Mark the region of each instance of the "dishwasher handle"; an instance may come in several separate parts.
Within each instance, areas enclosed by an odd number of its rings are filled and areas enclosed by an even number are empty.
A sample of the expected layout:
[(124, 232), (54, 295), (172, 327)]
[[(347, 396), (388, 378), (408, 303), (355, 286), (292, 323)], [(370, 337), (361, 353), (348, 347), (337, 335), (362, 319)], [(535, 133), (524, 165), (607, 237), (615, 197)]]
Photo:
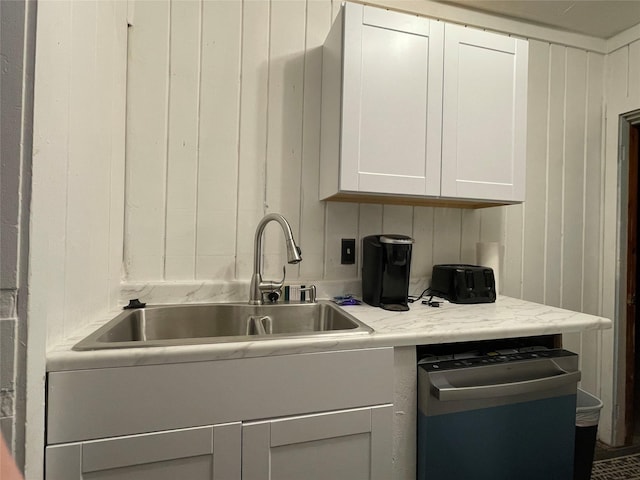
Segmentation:
[(563, 370), (559, 370), (552, 375), (538, 378), (512, 382), (487, 385), (479, 385), (460, 387), (452, 386), (447, 378), (447, 372), (431, 372), (429, 376), (432, 394), (441, 401), (471, 400), (528, 394), (562, 387), (573, 383), (577, 384), (581, 377), (581, 371), (568, 372)]

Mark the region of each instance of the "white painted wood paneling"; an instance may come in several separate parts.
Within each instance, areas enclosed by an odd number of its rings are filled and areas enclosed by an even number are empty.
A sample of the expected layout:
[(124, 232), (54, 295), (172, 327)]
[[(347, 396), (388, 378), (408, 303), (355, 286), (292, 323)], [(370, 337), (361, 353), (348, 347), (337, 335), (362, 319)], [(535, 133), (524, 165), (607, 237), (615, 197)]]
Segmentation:
[(112, 307), (113, 294), (119, 287), (120, 274), (114, 275), (114, 258), (122, 257), (122, 216), (124, 128), (126, 10), (117, 2), (43, 2), (38, 18), (35, 92), (32, 220), (30, 273), (32, 277), (31, 291), (37, 301), (32, 302), (30, 315), (38, 324), (47, 325), (47, 343), (52, 344)]
[(117, 305), (120, 294), (120, 284), (122, 280), (123, 266), (125, 195), (126, 115), (127, 61), (127, 5), (123, 2), (98, 2), (98, 18), (110, 19), (99, 22), (97, 33), (98, 37), (97, 64), (98, 91), (103, 92), (112, 92), (108, 95), (100, 95), (98, 111), (105, 113), (98, 115), (100, 133), (99, 140), (100, 149), (106, 149), (102, 161), (109, 165), (107, 170), (110, 183), (110, 195), (108, 235), (108, 280), (109, 296), (108, 305), (112, 307)]
[(300, 230), (299, 239), (300, 245), (304, 245), (303, 260), (299, 267), (300, 277), (308, 279), (322, 278), (324, 258), (324, 231), (325, 203), (317, 201), (319, 193), (320, 121), (322, 82), (322, 46), (333, 19), (331, 2), (308, 2), (306, 22), (306, 52), (304, 60), (304, 89), (302, 153), (300, 188)]
[(460, 261), (461, 227), (461, 210), (450, 208), (435, 208), (433, 228), (434, 235), (433, 242), (433, 260), (434, 264), (458, 263)]
[(460, 261), (463, 263), (475, 264), (477, 260), (476, 247), (477, 244), (480, 239), (480, 229), (483, 212), (478, 210), (461, 210), (461, 244)]
[(560, 306), (562, 301), (562, 251), (561, 247), (563, 214), (562, 201), (565, 118), (564, 104), (566, 89), (566, 47), (551, 45), (550, 52), (549, 97), (547, 150), (546, 201), (546, 225), (545, 260), (545, 289), (544, 300), (547, 305)]
[(413, 207), (396, 205), (383, 205), (383, 214), (382, 231), (379, 233), (395, 233), (403, 235), (412, 236), (413, 224)]
[[(41, 291), (47, 300), (30, 307), (30, 318), (42, 318), (47, 325), (47, 343), (63, 336), (64, 326), (64, 267), (66, 259), (67, 177), (69, 129), (68, 131), (69, 111), (71, 55), (71, 2), (44, 2), (40, 7), (38, 17), (37, 49), (34, 100), (34, 146), (33, 163), (32, 224), (30, 234), (30, 244), (31, 258), (29, 268), (33, 279), (30, 286), (31, 294)], [(45, 22), (46, 18), (58, 18), (56, 22)], [(37, 181), (43, 182), (41, 187), (37, 188)], [(39, 254), (42, 263), (36, 264)], [(58, 92), (55, 96), (50, 92)]]
[(604, 57), (600, 55), (589, 54), (588, 59), (587, 83), (588, 81), (586, 120), (586, 149), (584, 199), (584, 255), (583, 311), (587, 313), (596, 314), (600, 312), (600, 276), (592, 274), (601, 270), (601, 226), (603, 215), (602, 201), (603, 197), (602, 185), (604, 165), (602, 159), (602, 141), (604, 78)]
[[(434, 263), (433, 258), (434, 218), (434, 208), (430, 207), (414, 207), (413, 212), (413, 233), (414, 243), (412, 249), (412, 256), (411, 273), (414, 278), (425, 278), (431, 276), (431, 270)], [(418, 294), (421, 292), (410, 292)]]
[[(84, 42), (72, 41), (69, 83), (69, 91), (74, 93), (69, 98), (67, 165), (68, 172), (73, 172), (67, 179), (66, 259), (64, 272), (65, 280), (65, 292), (76, 292), (76, 298), (69, 297), (65, 303), (65, 320), (63, 334), (68, 337), (78, 325), (71, 319), (80, 319), (91, 312), (87, 303), (92, 301), (86, 293), (94, 291), (102, 298), (108, 291), (96, 289), (94, 283), (101, 280), (97, 275), (86, 276), (85, 271), (93, 271), (95, 262), (107, 262), (108, 251), (92, 251), (96, 245), (107, 240), (107, 236), (87, 241), (87, 232), (105, 231), (95, 220), (104, 222), (103, 202), (108, 199), (108, 176), (103, 167), (109, 165), (99, 160), (102, 153), (96, 147), (100, 133), (98, 129), (98, 118), (91, 113), (96, 111), (98, 96), (96, 90), (96, 15), (97, 5), (93, 2), (73, 3), (71, 21), (71, 38), (83, 38)], [(94, 270), (104, 272), (103, 267)]]
[(523, 298), (530, 301), (543, 302), (544, 298), (546, 195), (548, 114), (550, 73), (549, 69), (550, 51), (549, 44), (536, 41), (529, 41), (528, 120), (526, 196), (524, 206), (524, 242), (522, 259), (523, 277)]
[(525, 221), (524, 214), (525, 206), (521, 204), (510, 206), (505, 208), (505, 222), (506, 226), (504, 234), (501, 277), (508, 280), (507, 282), (503, 281), (499, 283), (502, 294), (517, 298), (523, 298), (523, 270), (524, 244), (524, 229)]
[(256, 225), (265, 212), (265, 163), (267, 139), (268, 87), (269, 78), (268, 63), (270, 33), (269, 30), (270, 2), (245, 2), (242, 9), (241, 70), (240, 111), (238, 180), (236, 193), (238, 202), (236, 248), (236, 259), (235, 278), (250, 278), (253, 264), (253, 244)]
[[(358, 238), (358, 217), (359, 209), (357, 204), (351, 203), (329, 202), (326, 206), (325, 241), (325, 265), (324, 278), (331, 280), (342, 279), (352, 279), (358, 277), (359, 266), (355, 265), (340, 265), (341, 238)], [(356, 247), (361, 246), (360, 242), (356, 242)]]
[(631, 104), (640, 105), (640, 40), (638, 40), (629, 45), (629, 68), (628, 73), (629, 93), (628, 93)]
[(113, 310), (119, 297), (123, 252), (126, 72), (127, 62), (127, 3), (116, 1), (84, 2), (62, 1), (38, 1), (35, 49), (32, 179), (32, 192), (29, 234), (29, 323), (27, 407), (30, 420), (27, 424), (27, 478), (42, 478), (43, 448), (42, 406), (44, 402), (45, 351), (82, 327)]
[(357, 272), (358, 276), (361, 276), (362, 264), (362, 240), (365, 236), (380, 234), (383, 232), (382, 222), (383, 214), (383, 205), (367, 204), (359, 205), (358, 232), (356, 239), (356, 246)]
[(567, 49), (566, 64), (565, 119), (563, 173), (563, 200), (562, 243), (562, 306), (576, 311), (582, 309), (582, 293), (583, 275), (582, 266), (584, 217), (583, 213), (585, 156), (586, 141), (585, 137), (586, 125), (587, 53), (573, 49)]
[[(302, 148), (303, 98), (305, 46), (306, 2), (302, 0), (271, 1), (271, 7), (269, 28), (268, 87), (266, 170), (265, 212), (275, 212), (283, 214), (289, 222), (294, 233), (294, 238), (299, 238), (300, 212), (300, 189)], [(271, 226), (265, 230), (264, 253), (263, 257), (265, 278), (278, 279), (282, 277), (282, 266), (287, 264), (282, 231), (279, 227)], [(288, 278), (297, 278), (298, 265), (287, 265)]]
[(199, 108), (201, 47), (201, 3), (193, 0), (185, 0), (178, 2), (172, 2), (170, 7), (169, 48), (168, 117), (167, 151), (166, 205), (165, 212), (165, 249), (164, 278), (168, 280), (179, 280), (185, 278), (194, 278), (195, 262), (197, 189), (198, 177)]
[(235, 249), (237, 232), (238, 182), (238, 159), (240, 83), (240, 63), (242, 8), (241, 2), (202, 2), (201, 32), (200, 85), (197, 189), (196, 246), (196, 279), (231, 278), (235, 275)]
[[(597, 314), (601, 312), (600, 284), (601, 280), (601, 251), (602, 197), (603, 164), (602, 159), (602, 141), (604, 78), (602, 74), (604, 67), (604, 60), (602, 56), (589, 54), (587, 72), (586, 146), (584, 194), (583, 269), (582, 312)], [(600, 375), (601, 350), (600, 346), (601, 334), (597, 332), (587, 332), (582, 334), (581, 355), (582, 387), (591, 392), (600, 392), (601, 386)]]
[(166, 198), (168, 99), (170, 4), (163, 2), (136, 2), (134, 24), (129, 28), (127, 78), (126, 208), (125, 239), (125, 269), (127, 277), (133, 280), (164, 279)]

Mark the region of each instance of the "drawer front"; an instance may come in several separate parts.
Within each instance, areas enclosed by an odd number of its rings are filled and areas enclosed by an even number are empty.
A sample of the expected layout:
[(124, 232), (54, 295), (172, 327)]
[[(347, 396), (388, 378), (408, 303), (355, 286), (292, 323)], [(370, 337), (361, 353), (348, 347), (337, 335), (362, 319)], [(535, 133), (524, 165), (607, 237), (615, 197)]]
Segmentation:
[(393, 348), (368, 349), (231, 360), (58, 372), (48, 374), (47, 425), (47, 444), (54, 444), (195, 426), (334, 410), (393, 402)]

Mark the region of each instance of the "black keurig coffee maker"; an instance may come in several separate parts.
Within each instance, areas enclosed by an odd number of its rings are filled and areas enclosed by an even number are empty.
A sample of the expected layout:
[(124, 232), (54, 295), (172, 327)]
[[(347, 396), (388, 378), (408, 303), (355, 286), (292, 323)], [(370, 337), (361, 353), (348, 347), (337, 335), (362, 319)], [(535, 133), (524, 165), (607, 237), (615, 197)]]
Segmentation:
[(387, 310), (400, 311), (409, 310), (408, 303), (408, 294), (411, 258), (411, 254), (413, 239), (409, 236), (389, 234), (391, 235), (375, 235), (364, 237), (362, 241), (363, 262), (362, 267), (362, 281), (363, 299), (367, 304), (380, 307)]

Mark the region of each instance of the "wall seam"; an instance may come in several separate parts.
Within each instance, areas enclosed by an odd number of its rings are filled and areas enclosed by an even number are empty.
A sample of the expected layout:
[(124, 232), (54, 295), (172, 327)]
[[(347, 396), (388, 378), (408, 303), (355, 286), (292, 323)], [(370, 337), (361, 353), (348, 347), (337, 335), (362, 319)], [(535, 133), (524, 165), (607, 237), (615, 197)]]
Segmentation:
[[(306, 107), (305, 100), (307, 73), (308, 47), (308, 0), (305, 1), (304, 27), (304, 31), (302, 77), (301, 97), (302, 99), (301, 120), (300, 143), (300, 169), (299, 180), (300, 186), (299, 190), (298, 221), (299, 228), (297, 234), (299, 243), (301, 241), (304, 219), (304, 209), (305, 199), (303, 186), (305, 150), (305, 109)], [(297, 273), (296, 278), (301, 278), (301, 268), (300, 263), (294, 266)]]
[[(268, 158), (270, 122), (269, 124), (270, 106), (269, 96), (271, 89), (271, 67), (272, 13), (272, 5), (269, 1), (268, 12), (268, 32), (267, 61), (268, 65), (267, 70), (267, 83), (266, 87), (267, 97), (267, 102), (265, 114), (266, 119), (264, 154), (262, 165), (263, 177), (263, 181), (262, 185), (263, 189), (263, 194), (262, 215), (268, 213), (269, 206), (268, 203), (268, 193), (267, 189), (268, 181)], [(263, 264), (265, 259), (265, 255), (262, 256)], [(264, 244), (267, 243), (265, 238)]]
[[(67, 77), (68, 85), (66, 112), (67, 133), (65, 149), (65, 171), (66, 175), (65, 190), (64, 194), (65, 198), (64, 225), (64, 242), (63, 269), (62, 278), (65, 285), (67, 272), (65, 266), (67, 265), (68, 251), (67, 239), (69, 226), (68, 222), (69, 202), (69, 185), (68, 178), (70, 177), (69, 160), (70, 137), (69, 132), (71, 131), (70, 118), (71, 104), (70, 106), (72, 80), (71, 79), (71, 72), (73, 68), (73, 59), (72, 52), (69, 50), (69, 72)], [(69, 4), (69, 37), (72, 37), (73, 27), (73, 4)], [(62, 304), (63, 312), (66, 311), (67, 297), (66, 289), (63, 285), (62, 294)], [(62, 334), (64, 334), (66, 327), (64, 317), (62, 319)], [(49, 336), (47, 331), (47, 340), (49, 340)], [(61, 315), (62, 311), (57, 313)]]
[(546, 130), (546, 147), (545, 170), (545, 206), (544, 233), (543, 256), (544, 256), (542, 281), (543, 285), (543, 291), (542, 293), (543, 303), (546, 303), (547, 293), (547, 267), (548, 253), (549, 205), (549, 172), (550, 150), (550, 117), (551, 95), (551, 81), (552, 59), (553, 53), (552, 48), (552, 44), (548, 44), (549, 56), (547, 79), (547, 107)]
[(241, 143), (241, 134), (243, 117), (242, 113), (243, 109), (243, 71), (244, 61), (245, 5), (245, 1), (242, 0), (240, 10), (240, 25), (239, 34), (240, 38), (239, 45), (239, 51), (238, 76), (239, 80), (238, 91), (238, 116), (236, 130), (237, 135), (236, 144), (236, 153), (237, 157), (236, 166), (236, 207), (235, 230), (235, 243), (233, 268), (234, 274), (234, 279), (238, 279), (239, 266), (238, 265), (239, 235), (238, 237), (240, 217), (238, 210), (239, 210), (241, 190), (240, 171), (240, 165), (242, 148)]
[(201, 116), (202, 94), (202, 79), (203, 47), (203, 35), (204, 1), (199, 0), (199, 9), (198, 56), (198, 70), (197, 74), (198, 78), (197, 90), (196, 123), (196, 142), (195, 146), (196, 152), (195, 191), (194, 228), (194, 236), (193, 243), (194, 253), (192, 261), (192, 276), (194, 280), (198, 278), (197, 274), (199, 245), (198, 238), (198, 221), (200, 209), (200, 177), (201, 155), (200, 145), (201, 131)]
[(589, 72), (590, 72), (591, 54), (587, 51), (586, 57), (585, 80), (584, 115), (585, 120), (584, 125), (583, 164), (582, 206), (582, 233), (581, 238), (582, 242), (581, 253), (581, 274), (580, 303), (581, 311), (584, 311), (584, 286), (585, 256), (586, 234), (586, 213), (588, 162), (588, 150), (589, 104), (589, 99), (591, 86)]
[[(583, 151), (583, 163), (582, 168), (583, 172), (582, 193), (582, 230), (581, 234), (580, 293), (580, 310), (584, 313), (584, 286), (585, 256), (586, 234), (586, 200), (587, 202), (588, 149), (589, 105), (590, 89), (590, 73), (591, 54), (586, 52), (585, 78), (584, 117), (585, 119), (583, 132), (584, 136)], [(580, 333), (580, 353), (585, 353), (585, 333)], [(582, 358), (580, 362), (582, 365)]]
[(568, 56), (568, 48), (564, 46), (564, 73), (563, 106), (563, 122), (562, 161), (562, 177), (561, 181), (562, 189), (560, 216), (560, 267), (560, 290), (559, 305), (561, 308), (564, 304), (564, 260), (565, 220), (565, 207), (566, 193), (565, 189), (567, 154), (566, 142), (567, 140), (567, 96)]
[(165, 121), (165, 173), (164, 204), (164, 234), (162, 239), (163, 249), (162, 266), (163, 264), (162, 272), (163, 280), (166, 280), (167, 256), (168, 211), (169, 175), (169, 166), (170, 160), (169, 156), (170, 148), (169, 150), (171, 119), (170, 117), (171, 111), (171, 70), (172, 66), (171, 57), (172, 29), (172, 4), (169, 4), (168, 16), (167, 55), (167, 81), (166, 98)]

